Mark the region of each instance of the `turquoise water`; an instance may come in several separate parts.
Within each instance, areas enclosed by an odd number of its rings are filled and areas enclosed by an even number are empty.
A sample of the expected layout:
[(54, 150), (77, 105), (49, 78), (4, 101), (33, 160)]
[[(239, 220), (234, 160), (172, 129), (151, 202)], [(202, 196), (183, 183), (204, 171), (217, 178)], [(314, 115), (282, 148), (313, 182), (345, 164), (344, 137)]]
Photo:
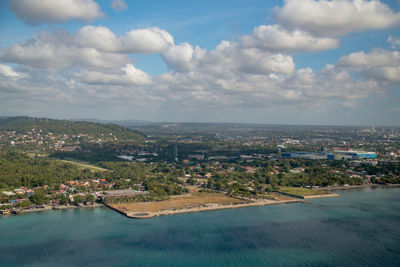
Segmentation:
[(340, 191), (341, 197), (313, 200), (306, 204), (300, 203), (283, 205), (225, 210), (160, 217), (144, 220), (129, 219), (107, 208), (81, 209), (36, 213), (0, 218), (0, 266), (19, 266), (23, 265), (36, 266), (400, 266), (400, 188), (394, 189), (367, 189), (359, 191)]

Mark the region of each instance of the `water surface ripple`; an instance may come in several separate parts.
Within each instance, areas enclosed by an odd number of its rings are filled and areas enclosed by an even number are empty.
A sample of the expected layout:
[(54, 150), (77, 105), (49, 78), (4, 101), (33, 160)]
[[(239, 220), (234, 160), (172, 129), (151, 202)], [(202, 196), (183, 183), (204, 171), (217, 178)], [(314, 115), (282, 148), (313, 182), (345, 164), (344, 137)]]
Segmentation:
[(167, 216), (143, 220), (130, 219), (106, 208), (55, 211), (0, 218), (0, 266), (201, 266), (400, 266), (400, 187), (391, 189), (368, 189), (353, 191), (340, 191), (341, 196), (336, 198), (310, 200), (307, 204), (299, 203), (275, 206), (255, 207)]

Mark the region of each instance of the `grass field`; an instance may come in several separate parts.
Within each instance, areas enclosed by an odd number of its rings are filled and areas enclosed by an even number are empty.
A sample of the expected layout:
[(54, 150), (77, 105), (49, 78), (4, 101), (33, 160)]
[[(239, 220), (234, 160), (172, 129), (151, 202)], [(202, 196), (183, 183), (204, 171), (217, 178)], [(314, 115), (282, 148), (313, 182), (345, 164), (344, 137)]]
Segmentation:
[(108, 171), (108, 170), (91, 164), (79, 162), (68, 160), (60, 160), (60, 161), (76, 165), (81, 168), (87, 168), (91, 170), (92, 171)]
[(301, 197), (304, 197), (318, 195), (322, 195), (327, 194), (327, 192), (318, 190), (303, 188), (298, 187), (294, 187), (280, 186), (278, 192), (279, 192), (293, 195)]
[(26, 153), (27, 156), (31, 158), (39, 157), (41, 158), (48, 157), (49, 155), (48, 153), (36, 152), (30, 152)]

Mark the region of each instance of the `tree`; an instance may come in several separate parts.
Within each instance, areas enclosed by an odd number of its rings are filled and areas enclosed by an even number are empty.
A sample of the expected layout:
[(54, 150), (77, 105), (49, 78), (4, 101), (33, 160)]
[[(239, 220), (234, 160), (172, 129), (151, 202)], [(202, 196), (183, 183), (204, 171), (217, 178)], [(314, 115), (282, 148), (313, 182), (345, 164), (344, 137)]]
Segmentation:
[(273, 192), (274, 190), (273, 186), (269, 184), (266, 186), (266, 192)]
[(86, 197), (86, 201), (89, 202), (94, 202), (95, 201), (95, 197), (91, 194), (87, 194)]
[(50, 201), (49, 200), (48, 198), (43, 191), (37, 191), (36, 194), (32, 195), (30, 198), (31, 202), (37, 205), (41, 205), (46, 204)]
[(69, 198), (65, 195), (61, 195), (60, 198), (60, 202), (58, 202), (62, 205), (69, 203)]
[(74, 202), (78, 204), (78, 203), (82, 203), (84, 200), (85, 199), (81, 196), (79, 195), (75, 195), (77, 196), (74, 196)]
[(191, 177), (188, 179), (187, 178), (187, 183), (192, 184), (190, 185), (195, 185), (197, 182), (197, 180), (196, 180)]

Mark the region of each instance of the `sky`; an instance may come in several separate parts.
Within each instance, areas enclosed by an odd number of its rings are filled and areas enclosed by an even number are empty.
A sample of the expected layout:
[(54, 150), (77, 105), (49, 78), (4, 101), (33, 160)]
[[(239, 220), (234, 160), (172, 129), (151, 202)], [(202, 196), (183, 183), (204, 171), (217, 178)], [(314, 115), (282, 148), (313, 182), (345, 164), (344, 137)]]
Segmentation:
[(400, 0), (267, 0), (167, 0), (9, 0), (0, 2), (0, 116), (26, 115), (30, 116), (74, 119), (89, 118), (108, 120), (145, 120), (159, 122), (240, 122), (249, 123), (400, 126)]

